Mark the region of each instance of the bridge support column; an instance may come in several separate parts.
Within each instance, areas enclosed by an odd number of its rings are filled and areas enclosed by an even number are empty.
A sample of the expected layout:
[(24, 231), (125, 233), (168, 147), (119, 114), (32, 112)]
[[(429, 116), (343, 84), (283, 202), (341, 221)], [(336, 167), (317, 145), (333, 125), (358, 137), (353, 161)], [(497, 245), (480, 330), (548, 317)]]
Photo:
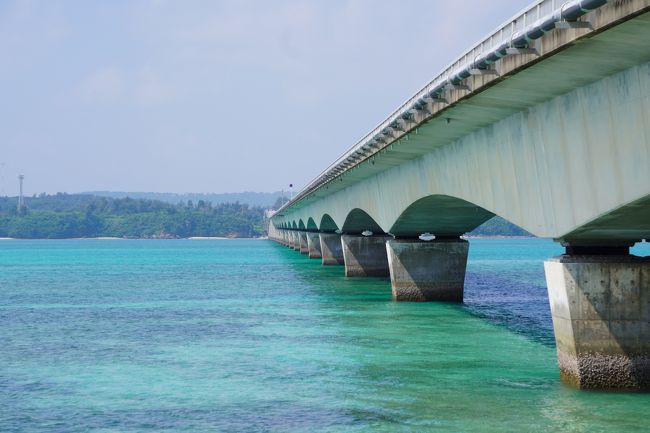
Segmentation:
[(301, 254), (308, 254), (308, 249), (307, 232), (303, 231), (299, 231), (298, 233), (299, 237), (299, 250)]
[(294, 230), (293, 232), (292, 230), (292, 237), (291, 248), (296, 251), (300, 251), (300, 237), (298, 232)]
[(344, 265), (343, 251), (342, 250), (341, 235), (336, 233), (319, 233), (322, 261), (322, 265), (328, 266), (331, 265)]
[(584, 389), (602, 389), (635, 390), (650, 389), (650, 259), (623, 254), (619, 255), (590, 255), (588, 251), (581, 251), (576, 254), (559, 256), (545, 262), (545, 270), (561, 376), (564, 381)]
[(390, 273), (393, 301), (433, 301), (462, 302), (469, 244), (466, 240), (456, 239), (438, 239), (430, 241), (422, 241), (418, 239), (391, 239), (386, 244)]
[(315, 232), (307, 232), (307, 236), (308, 252), (309, 258), (315, 259), (318, 258), (322, 258), (320, 238), (319, 233)]
[(345, 277), (361, 277), (365, 276), (384, 277), (389, 277), (389, 272), (388, 261), (385, 244), (387, 240), (392, 239), (392, 236), (370, 236), (348, 235), (341, 235), (341, 241), (345, 266)]

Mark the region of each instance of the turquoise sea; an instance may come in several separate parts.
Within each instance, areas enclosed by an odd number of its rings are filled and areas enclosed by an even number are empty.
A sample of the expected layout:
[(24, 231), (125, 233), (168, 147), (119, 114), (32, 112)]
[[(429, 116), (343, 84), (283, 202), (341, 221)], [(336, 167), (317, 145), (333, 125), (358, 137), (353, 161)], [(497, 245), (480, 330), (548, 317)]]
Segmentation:
[[(542, 260), (562, 252), (552, 241), (535, 239), (471, 239), (465, 305), (391, 302), (390, 282), (383, 279), (344, 279), (342, 267), (326, 267), (274, 242), (261, 240), (219, 241), (114, 241), (108, 240), (0, 241), (0, 432), (564, 432), (650, 432), (650, 394), (583, 392), (564, 386), (559, 380)], [(648, 243), (634, 249), (639, 255), (650, 255)]]

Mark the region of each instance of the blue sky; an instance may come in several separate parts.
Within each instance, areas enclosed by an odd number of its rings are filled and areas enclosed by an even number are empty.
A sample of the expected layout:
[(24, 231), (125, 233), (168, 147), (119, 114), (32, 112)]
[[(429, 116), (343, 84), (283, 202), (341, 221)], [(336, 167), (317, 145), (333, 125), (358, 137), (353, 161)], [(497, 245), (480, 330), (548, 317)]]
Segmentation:
[(308, 182), (462, 52), (528, 4), (529, 0), (401, 1), (362, 0), (184, 1), (149, 0), (135, 1), (4, 1), (0, 1), (0, 96), (0, 195), (16, 195), (18, 173), (25, 173), (27, 194), (100, 190), (186, 192), (276, 191), (293, 182), (298, 188)]

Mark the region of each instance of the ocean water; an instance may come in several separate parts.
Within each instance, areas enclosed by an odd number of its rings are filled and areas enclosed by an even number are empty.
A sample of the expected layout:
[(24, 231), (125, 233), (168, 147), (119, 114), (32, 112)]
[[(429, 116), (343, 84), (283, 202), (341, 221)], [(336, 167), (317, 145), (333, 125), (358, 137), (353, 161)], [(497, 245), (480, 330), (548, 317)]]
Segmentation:
[[(465, 305), (391, 302), (390, 282), (383, 279), (344, 279), (341, 267), (328, 267), (270, 241), (126, 241), (92, 240), (0, 242), (0, 432), (497, 432), (650, 432), (650, 394), (581, 392), (560, 383), (543, 272), (543, 260), (562, 251), (551, 241), (535, 239), (471, 239)], [(634, 250), (637, 254), (650, 255), (647, 243)]]

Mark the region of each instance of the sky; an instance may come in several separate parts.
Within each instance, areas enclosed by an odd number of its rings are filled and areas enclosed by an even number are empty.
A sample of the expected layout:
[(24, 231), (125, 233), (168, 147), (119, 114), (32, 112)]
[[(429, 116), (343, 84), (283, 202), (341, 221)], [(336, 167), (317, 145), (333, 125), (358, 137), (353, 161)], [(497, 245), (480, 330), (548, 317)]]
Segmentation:
[(278, 191), (294, 183), (296, 190), (305, 185), (459, 55), (527, 5), (530, 0), (312, 0), (204, 0), (24, 1), (0, 0), (0, 195), (17, 195), (19, 172), (25, 175), (25, 194), (92, 191), (205, 192)]

